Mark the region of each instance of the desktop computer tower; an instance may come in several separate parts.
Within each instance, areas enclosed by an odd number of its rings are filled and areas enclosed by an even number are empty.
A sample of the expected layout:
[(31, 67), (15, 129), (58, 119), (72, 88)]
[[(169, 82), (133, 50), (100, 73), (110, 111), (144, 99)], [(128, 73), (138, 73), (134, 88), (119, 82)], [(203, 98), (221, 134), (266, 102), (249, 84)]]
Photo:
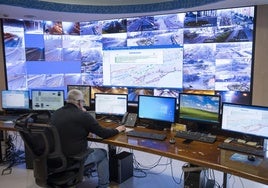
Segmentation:
[(109, 165), (110, 175), (110, 180), (119, 183), (119, 184), (123, 182), (129, 178), (133, 176), (133, 154), (128, 152), (123, 151), (121, 153), (110, 156), (109, 160), (110, 166)]
[(205, 188), (205, 176), (204, 171), (202, 167), (194, 166), (190, 165), (192, 166), (187, 166), (182, 169), (184, 173), (184, 188)]

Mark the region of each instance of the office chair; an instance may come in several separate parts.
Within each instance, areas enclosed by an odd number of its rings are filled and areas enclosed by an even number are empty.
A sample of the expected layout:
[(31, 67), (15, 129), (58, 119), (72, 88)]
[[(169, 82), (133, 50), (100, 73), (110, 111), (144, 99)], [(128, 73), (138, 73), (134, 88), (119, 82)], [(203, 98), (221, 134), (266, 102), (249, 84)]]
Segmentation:
[(22, 120), (16, 121), (15, 126), (16, 130), (18, 131), (22, 138), (26, 147), (30, 152), (32, 156), (33, 160), (33, 167), (35, 180), (36, 184), (42, 187), (74, 187), (83, 180), (84, 168), (84, 162), (89, 153), (89, 150), (74, 156), (68, 158), (62, 153), (60, 139), (56, 128), (48, 124), (31, 123), (30, 115)]

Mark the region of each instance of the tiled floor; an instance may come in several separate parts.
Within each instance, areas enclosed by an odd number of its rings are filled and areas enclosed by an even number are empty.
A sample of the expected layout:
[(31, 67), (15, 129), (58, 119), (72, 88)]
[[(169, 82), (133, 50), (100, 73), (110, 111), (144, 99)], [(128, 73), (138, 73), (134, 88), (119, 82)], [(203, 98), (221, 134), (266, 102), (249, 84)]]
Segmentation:
[[(141, 152), (137, 151), (131, 151), (127, 149), (122, 148), (118, 148), (118, 152), (124, 151), (133, 152), (134, 156), (134, 166), (139, 165), (140, 168), (147, 169), (151, 169), (149, 170), (140, 171), (136, 170), (134, 172), (134, 176), (120, 184), (111, 181), (111, 188), (146, 188), (150, 187), (161, 188), (183, 188), (183, 177), (182, 166), (186, 163), (179, 161), (173, 160), (163, 157), (156, 155)], [(21, 164), (12, 168), (11, 174), (4, 175), (0, 175), (0, 188), (39, 188), (35, 183), (33, 176), (33, 171), (25, 168), (25, 164)], [(233, 176), (228, 176), (228, 188), (268, 188), (268, 185), (264, 185), (241, 178)], [(222, 184), (222, 178), (223, 174), (217, 171), (207, 170), (206, 173), (206, 177), (214, 178), (219, 186)], [(96, 187), (97, 177), (92, 177), (89, 179), (87, 179), (78, 186), (78, 188), (92, 188)], [(98, 147), (107, 148), (105, 144), (90, 143), (90, 147)], [(0, 174), (6, 166), (2, 164), (0, 167)]]
[[(169, 175), (170, 167), (164, 165), (155, 168), (154, 170), (142, 172), (134, 171), (134, 177), (127, 180), (120, 184), (115, 182), (111, 182), (111, 187), (114, 188), (147, 188), (153, 186), (153, 187), (164, 188), (168, 187), (171, 188), (178, 188), (183, 187), (182, 183), (179, 185), (173, 180), (171, 175)], [(38, 188), (34, 181), (33, 174), (33, 170), (26, 169), (25, 164), (23, 164), (16, 166), (12, 167), (12, 171), (11, 174), (4, 175), (0, 176), (0, 187), (21, 188)], [(85, 177), (85, 181), (80, 184), (77, 188), (90, 188), (96, 187), (97, 183), (97, 177), (92, 177), (88, 179)], [(179, 175), (175, 175), (175, 180), (179, 183)], [(160, 163), (163, 164), (167, 162), (166, 159), (160, 161)], [(7, 165), (0, 167), (1, 172)], [(178, 173), (178, 169), (173, 171), (177, 171), (176, 174)], [(160, 158), (159, 155), (157, 160)]]

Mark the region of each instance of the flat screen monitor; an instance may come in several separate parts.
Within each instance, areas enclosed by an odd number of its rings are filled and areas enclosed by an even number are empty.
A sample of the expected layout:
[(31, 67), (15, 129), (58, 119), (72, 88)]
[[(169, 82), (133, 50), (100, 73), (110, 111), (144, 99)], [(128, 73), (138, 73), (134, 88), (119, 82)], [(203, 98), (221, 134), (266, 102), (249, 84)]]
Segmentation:
[(83, 94), (85, 102), (85, 106), (84, 107), (88, 110), (90, 109), (91, 103), (91, 86), (87, 85), (67, 85), (67, 89), (68, 93), (71, 89), (76, 89), (80, 90)]
[(119, 94), (99, 93), (95, 93), (95, 113), (101, 115), (120, 116), (122, 116), (127, 112), (128, 98), (127, 94)]
[(260, 137), (268, 138), (268, 107), (261, 106), (247, 105), (228, 103), (223, 103), (222, 112), (222, 130), (230, 131), (238, 133), (250, 135), (254, 135)]
[(29, 100), (29, 91), (23, 90), (3, 90), (2, 93), (2, 108), (6, 110), (26, 110), (30, 109)]
[(179, 96), (179, 119), (182, 120), (192, 121), (202, 123), (211, 124), (215, 124), (219, 125), (220, 121), (221, 98), (219, 95), (200, 94), (184, 93), (180, 93)]
[(64, 104), (64, 90), (33, 90), (31, 91), (32, 101), (32, 109), (35, 110), (43, 110), (54, 111), (63, 106)]
[(142, 121), (142, 119), (153, 120), (152, 125), (148, 124), (149, 128), (157, 129), (168, 128), (176, 121), (176, 100), (178, 99), (171, 97), (153, 96), (145, 95), (139, 95), (138, 104), (138, 116)]

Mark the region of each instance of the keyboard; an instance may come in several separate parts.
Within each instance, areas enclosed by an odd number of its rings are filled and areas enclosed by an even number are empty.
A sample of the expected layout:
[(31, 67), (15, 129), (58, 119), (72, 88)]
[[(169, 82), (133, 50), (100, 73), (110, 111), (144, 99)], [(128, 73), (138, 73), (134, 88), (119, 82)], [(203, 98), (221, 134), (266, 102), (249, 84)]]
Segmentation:
[(263, 150), (259, 149), (249, 146), (238, 144), (231, 143), (227, 143), (223, 142), (218, 145), (218, 148), (222, 149), (231, 150), (237, 152), (245, 153), (246, 154), (250, 155), (254, 155), (262, 157), (264, 157), (265, 153)]
[(216, 136), (214, 135), (204, 133), (188, 131), (176, 131), (175, 137), (182, 138), (189, 140), (193, 140), (207, 143), (214, 143), (216, 140)]
[(125, 135), (130, 136), (144, 138), (146, 138), (156, 140), (161, 140), (161, 141), (166, 139), (167, 135), (166, 137), (166, 134), (162, 133), (154, 133), (139, 131), (133, 130), (125, 133), (127, 134)]

